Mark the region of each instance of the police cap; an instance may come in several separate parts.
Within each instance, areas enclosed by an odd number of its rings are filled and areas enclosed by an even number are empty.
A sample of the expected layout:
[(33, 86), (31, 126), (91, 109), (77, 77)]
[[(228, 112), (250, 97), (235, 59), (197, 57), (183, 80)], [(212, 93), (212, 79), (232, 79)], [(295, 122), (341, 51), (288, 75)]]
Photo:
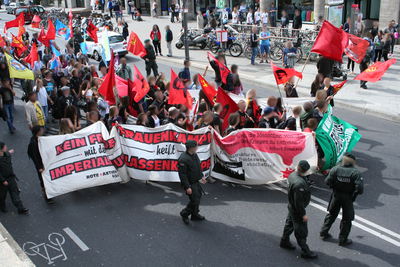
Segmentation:
[(197, 146), (198, 145), (196, 141), (192, 140), (188, 140), (185, 144), (187, 150), (188, 149), (193, 148)]
[(310, 163), (309, 165), (308, 161), (304, 160), (301, 160), (298, 165), (301, 169), (302, 171), (307, 172), (310, 168)]

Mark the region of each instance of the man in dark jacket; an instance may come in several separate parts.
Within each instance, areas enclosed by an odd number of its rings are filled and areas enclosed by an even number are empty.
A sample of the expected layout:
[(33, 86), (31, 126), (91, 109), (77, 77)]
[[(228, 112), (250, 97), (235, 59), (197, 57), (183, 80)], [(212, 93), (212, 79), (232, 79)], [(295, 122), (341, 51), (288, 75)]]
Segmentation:
[(44, 167), (40, 153), (39, 148), (38, 141), (38, 137), (43, 135), (45, 131), (44, 127), (40, 126), (34, 126), (32, 129), (32, 136), (30, 142), (28, 146), (28, 150), (27, 152), (29, 157), (33, 162), (37, 171), (42, 191), (43, 196), (46, 202), (50, 204), (54, 203), (52, 199), (48, 199), (46, 195), (43, 179), (42, 174), (43, 170), (44, 172)]
[(307, 224), (308, 218), (306, 214), (306, 208), (310, 202), (311, 196), (307, 179), (306, 174), (310, 167), (309, 163), (305, 160), (301, 160), (298, 165), (297, 170), (291, 174), (288, 179), (288, 213), (284, 229), (282, 238), (280, 243), (280, 247), (292, 250), (296, 248), (290, 243), (290, 236), (294, 231), (297, 242), (301, 249), (302, 250), (301, 257), (312, 259), (317, 257), (316, 253), (312, 252), (309, 248), (306, 242), (307, 241), (308, 229)]
[(323, 78), (327, 77), (332, 78), (332, 73), (333, 69), (334, 61), (325, 57), (321, 56), (318, 61), (317, 64), (318, 73), (320, 73), (325, 77)]
[(152, 70), (154, 75), (156, 78), (158, 75), (158, 66), (156, 62), (156, 55), (153, 46), (151, 45), (151, 41), (148, 39), (147, 38), (144, 42), (145, 47), (146, 51), (146, 55), (142, 58), (145, 60), (146, 76), (150, 76), (151, 72)]
[(168, 25), (165, 27), (166, 31), (165, 37), (167, 44), (168, 52), (167, 56), (170, 57), (172, 57), (172, 48), (173, 34), (171, 30), (170, 29), (169, 25)]
[(61, 88), (62, 94), (57, 100), (56, 103), (56, 111), (55, 118), (57, 119), (61, 119), (64, 115), (66, 107), (70, 105), (76, 105), (76, 98), (72, 95), (69, 87), (68, 86), (64, 86)]
[(178, 167), (179, 177), (182, 185), (184, 189), (190, 200), (186, 207), (180, 212), (182, 219), (185, 224), (189, 224), (189, 215), (191, 215), (191, 220), (196, 221), (200, 221), (205, 219), (205, 217), (199, 214), (199, 208), (201, 197), (203, 191), (199, 182), (205, 183), (205, 178), (203, 175), (201, 167), (200, 160), (197, 154), (196, 154), (198, 146), (196, 141), (192, 140), (188, 140), (185, 145), (186, 145), (186, 152), (182, 153), (178, 160)]
[(0, 142), (0, 210), (3, 212), (7, 212), (5, 202), (8, 191), (10, 194), (11, 200), (14, 205), (18, 210), (18, 214), (27, 214), (29, 210), (25, 208), (20, 198), (19, 193), (20, 191), (17, 184), (17, 178), (13, 170), (12, 163), (11, 155), (14, 151), (8, 149), (4, 142)]
[(363, 193), (363, 179), (359, 171), (355, 166), (355, 156), (350, 153), (346, 153), (343, 158), (341, 166), (337, 166), (331, 169), (324, 182), (333, 190), (328, 208), (329, 213), (326, 216), (320, 234), (321, 238), (325, 241), (332, 237), (329, 233), (330, 228), (336, 219), (341, 208), (343, 214), (340, 226), (339, 241), (339, 245), (344, 246), (349, 245), (353, 242), (348, 238), (354, 218), (354, 210), (353, 203), (358, 195)]
[(302, 27), (302, 22), (301, 13), (299, 9), (296, 9), (295, 12), (293, 20), (293, 24), (292, 27), (294, 30), (292, 34), (294, 36), (298, 36), (300, 31)]

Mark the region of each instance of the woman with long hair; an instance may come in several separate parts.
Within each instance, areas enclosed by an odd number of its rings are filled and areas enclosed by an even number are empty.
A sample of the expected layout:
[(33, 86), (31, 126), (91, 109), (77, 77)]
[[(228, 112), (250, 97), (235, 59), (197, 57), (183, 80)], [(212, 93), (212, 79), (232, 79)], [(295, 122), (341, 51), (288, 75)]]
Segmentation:
[(150, 37), (151, 38), (156, 54), (157, 57), (159, 53), (161, 57), (162, 56), (161, 49), (161, 33), (157, 24), (155, 24), (154, 26), (153, 24), (152, 32), (151, 30)]
[(74, 128), (73, 124), (69, 118), (63, 118), (60, 120), (59, 129), (59, 135), (69, 134), (74, 133)]
[(64, 117), (62, 118), (69, 118), (72, 123), (74, 131), (77, 131), (81, 129), (81, 128), (78, 111), (76, 107), (72, 105), (68, 105), (65, 109)]

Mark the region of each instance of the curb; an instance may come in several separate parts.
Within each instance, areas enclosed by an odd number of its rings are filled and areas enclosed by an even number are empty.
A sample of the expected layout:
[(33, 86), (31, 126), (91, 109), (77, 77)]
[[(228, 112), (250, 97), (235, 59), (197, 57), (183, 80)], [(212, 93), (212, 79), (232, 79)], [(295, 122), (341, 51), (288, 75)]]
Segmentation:
[(36, 266), (29, 258), (25, 253), (8, 232), (0, 222), (0, 265), (6, 267), (34, 267)]
[[(335, 105), (339, 107), (345, 108), (352, 111), (358, 112), (365, 115), (369, 115), (387, 120), (393, 122), (400, 123), (400, 115), (395, 115), (391, 113), (387, 113), (380, 111), (374, 110), (370, 108), (362, 107), (357, 107), (343, 101), (339, 99), (335, 99)], [(273, 84), (260, 81), (255, 81), (253, 77), (247, 74), (240, 74), (240, 78), (251, 84), (256, 85), (261, 85), (259, 84), (270, 86), (276, 86)], [(166, 62), (171, 63), (180, 64), (183, 62), (184, 58), (161, 57), (163, 58), (158, 57), (157, 60)], [(205, 67), (204, 63), (199, 63), (195, 61), (191, 60), (191, 68), (201, 69), (203, 72)], [(300, 97), (309, 97), (309, 95), (305, 93), (298, 89), (298, 93)]]

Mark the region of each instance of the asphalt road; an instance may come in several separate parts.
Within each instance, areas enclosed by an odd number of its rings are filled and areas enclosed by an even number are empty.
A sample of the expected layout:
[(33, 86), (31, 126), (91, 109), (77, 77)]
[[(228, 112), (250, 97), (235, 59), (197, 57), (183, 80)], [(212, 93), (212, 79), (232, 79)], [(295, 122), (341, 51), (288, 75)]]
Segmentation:
[[(399, 128), (398, 124), (344, 109), (334, 109), (337, 116), (357, 126), (363, 137), (354, 150), (365, 181), (365, 193), (356, 200), (356, 214), (362, 217), (357, 219), (351, 234), (354, 244), (346, 249), (336, 245), (339, 225), (338, 219), (333, 228), (334, 242), (321, 242), (318, 235), (325, 213), (326, 202), (329, 198), (329, 189), (323, 185), (320, 177), (316, 177), (316, 185), (313, 189), (314, 200), (307, 210), (309, 217), (309, 246), (320, 255), (316, 261), (307, 261), (299, 258), (299, 248), (294, 252), (280, 249), (278, 245), (287, 211), (287, 197), (283, 192), (264, 186), (233, 186), (219, 182), (204, 186), (207, 193), (202, 199), (201, 212), (208, 220), (204, 222), (196, 222), (187, 227), (180, 221), (179, 212), (187, 202), (179, 185), (174, 183), (145, 183), (133, 180), (126, 184), (114, 184), (79, 191), (55, 198), (56, 204), (49, 206), (42, 199), (38, 180), (33, 164), (28, 158), (26, 153), (30, 135), (24, 117), (23, 103), (17, 99), (15, 124), (18, 133), (10, 135), (4, 122), (0, 121), (0, 139), (16, 150), (13, 160), (15, 171), (19, 178), (23, 201), (30, 210), (30, 216), (19, 216), (8, 199), (9, 214), (0, 213), (0, 220), (37, 266), (253, 266), (400, 266), (400, 215), (398, 211), (400, 183), (399, 149), (400, 143), (396, 137)], [(260, 88), (244, 81), (245, 88), (256, 88), (260, 96), (278, 94), (273, 88)], [(171, 66), (176, 72), (181, 67), (159, 62), (160, 71), (168, 73)], [(144, 64), (140, 61), (130, 56), (129, 63), (137, 63), (144, 74)]]

